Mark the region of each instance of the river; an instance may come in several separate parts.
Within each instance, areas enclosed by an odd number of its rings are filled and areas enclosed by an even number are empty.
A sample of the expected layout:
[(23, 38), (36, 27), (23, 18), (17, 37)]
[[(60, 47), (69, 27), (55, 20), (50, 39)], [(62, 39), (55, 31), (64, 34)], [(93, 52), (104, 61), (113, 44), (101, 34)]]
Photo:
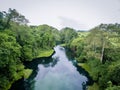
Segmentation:
[(34, 60), (26, 65), (29, 68), (33, 69), (33, 73), (32, 74), (29, 78), (30, 79), (23, 80), (23, 82), (19, 84), (23, 84), (21, 86), (18, 84), (17, 86), (13, 87), (11, 87), (15, 90), (47, 90), (86, 90), (87, 84), (89, 80), (90, 79), (86, 76), (85, 71), (83, 73), (83, 69), (79, 68), (81, 67), (76, 67), (73, 63), (73, 61), (75, 62), (75, 60), (73, 60), (72, 61), (68, 59), (65, 48), (64, 48), (60, 46), (55, 46), (57, 47), (54, 47), (55, 52), (51, 57), (38, 59)]

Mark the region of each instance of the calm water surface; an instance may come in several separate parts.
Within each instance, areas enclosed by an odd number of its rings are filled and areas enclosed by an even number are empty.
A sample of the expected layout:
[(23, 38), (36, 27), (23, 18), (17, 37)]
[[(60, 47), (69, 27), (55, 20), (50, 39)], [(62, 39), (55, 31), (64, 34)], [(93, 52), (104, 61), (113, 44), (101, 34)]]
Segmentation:
[(32, 68), (34, 70), (32, 75), (31, 75), (29, 79), (25, 80), (24, 79), (24, 84), (25, 85), (21, 86), (22, 87), (24, 86), (24, 90), (86, 90), (86, 84), (88, 80), (88, 78), (83, 74), (79, 72), (81, 71), (78, 71), (77, 67), (74, 66), (72, 62), (73, 61), (70, 61), (66, 55), (66, 52), (64, 48), (60, 46), (56, 46), (55, 48), (54, 46), (55, 53), (51, 56), (53, 57), (48, 58), (44, 58), (41, 60), (39, 60), (39, 59), (35, 61), (35, 59), (32, 63), (28, 64), (28, 67)]

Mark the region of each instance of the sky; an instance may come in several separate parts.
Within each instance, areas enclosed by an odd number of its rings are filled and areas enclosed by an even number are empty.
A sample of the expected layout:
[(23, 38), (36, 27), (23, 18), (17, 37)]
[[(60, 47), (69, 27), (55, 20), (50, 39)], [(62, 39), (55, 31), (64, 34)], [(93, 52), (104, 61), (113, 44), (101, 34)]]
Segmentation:
[(9, 8), (15, 9), (20, 13), (26, 17), (30, 22), (29, 25), (38, 25), (47, 24), (56, 28), (60, 30), (61, 29), (65, 27), (69, 27), (73, 28), (77, 30), (88, 30), (102, 23), (107, 23), (105, 24), (114, 23), (120, 23), (120, 0), (0, 0), (0, 11), (8, 11)]

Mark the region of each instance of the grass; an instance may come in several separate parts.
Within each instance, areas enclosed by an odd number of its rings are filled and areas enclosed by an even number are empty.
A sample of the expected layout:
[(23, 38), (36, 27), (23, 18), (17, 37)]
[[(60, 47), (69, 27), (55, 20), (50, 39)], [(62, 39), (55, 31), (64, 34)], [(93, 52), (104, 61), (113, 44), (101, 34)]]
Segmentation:
[(85, 63), (78, 63), (78, 65), (85, 69), (90, 75), (91, 70), (89, 66)]
[[(78, 65), (85, 69), (90, 75), (91, 70), (89, 66), (85, 63), (78, 63)], [(88, 86), (88, 89), (86, 90), (99, 90), (99, 85), (96, 83), (95, 82), (92, 86)]]
[(29, 78), (29, 77), (32, 73), (33, 70), (29, 69), (25, 69), (24, 72), (24, 78), (27, 78), (25, 79)]
[(38, 57), (48, 57), (52, 55), (54, 51), (55, 50), (41, 50), (39, 53)]
[(67, 45), (65, 44), (60, 44), (60, 46), (65, 47)]
[(99, 87), (97, 83), (95, 83), (91, 86), (88, 86), (88, 90), (99, 90)]

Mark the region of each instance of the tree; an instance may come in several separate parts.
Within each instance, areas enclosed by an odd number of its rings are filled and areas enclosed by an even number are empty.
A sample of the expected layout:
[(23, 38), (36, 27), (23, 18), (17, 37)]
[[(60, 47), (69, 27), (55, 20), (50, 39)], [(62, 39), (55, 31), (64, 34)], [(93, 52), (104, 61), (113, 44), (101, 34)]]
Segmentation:
[(61, 43), (66, 43), (66, 44), (71, 42), (72, 40), (78, 36), (77, 32), (73, 29), (68, 27), (64, 28), (60, 31), (61, 40)]
[(26, 17), (22, 15), (18, 12), (16, 11), (18, 10), (9, 8), (8, 12), (2, 11), (4, 12), (0, 12), (0, 18), (3, 20), (0, 20), (0, 24), (1, 23), (5, 25), (1, 25), (4, 27), (1, 29), (5, 30), (5, 29), (10, 27), (10, 24), (14, 22), (15, 23), (24, 25), (28, 23), (29, 21), (25, 18)]
[(20, 52), (21, 47), (17, 42), (16, 44), (16, 40), (15, 37), (7, 35), (6, 33), (2, 32), (0, 34), (0, 73), (1, 71), (0, 76), (0, 90), (6, 90), (10, 88), (12, 82), (22, 77), (22, 75), (17, 74), (22, 71), (24, 68), (24, 67), (20, 69), (18, 68), (20, 67), (16, 67), (21, 65), (23, 66), (21, 62), (19, 57), (21, 56), (21, 50)]
[(57, 43), (58, 42), (60, 41), (60, 37), (59, 32), (58, 30), (50, 26), (46, 25), (41, 25), (37, 27), (36, 28), (35, 35), (37, 36), (37, 40), (36, 41), (38, 42), (38, 46), (42, 48), (49, 48), (49, 49), (54, 47)]
[(110, 43), (109, 38), (110, 36), (108, 31), (104, 31), (106, 30), (102, 28), (104, 27), (99, 26), (94, 28), (89, 32), (91, 33), (87, 36), (86, 40), (86, 44), (89, 45), (87, 47), (91, 53), (92, 50), (93, 54), (92, 56), (94, 57), (94, 56), (99, 59), (102, 63), (104, 62), (103, 59), (104, 54), (105, 50), (105, 48), (110, 47), (111, 44)]

